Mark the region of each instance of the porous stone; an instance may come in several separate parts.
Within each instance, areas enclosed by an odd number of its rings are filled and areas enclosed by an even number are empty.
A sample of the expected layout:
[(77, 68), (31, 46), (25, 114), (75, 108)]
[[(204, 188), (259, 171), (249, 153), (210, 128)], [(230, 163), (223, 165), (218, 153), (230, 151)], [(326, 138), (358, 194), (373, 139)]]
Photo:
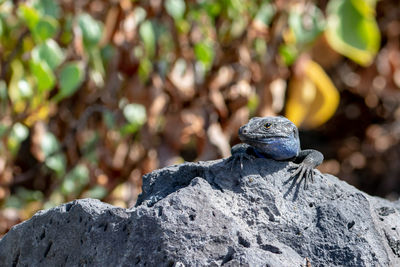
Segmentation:
[(130, 209), (118, 208), (93, 199), (77, 200), (46, 211), (40, 211), (29, 220), (13, 227), (0, 241), (0, 266), (245, 266), (306, 266), (308, 262), (313, 266), (400, 266), (400, 201), (392, 202), (366, 194), (331, 175), (316, 173), (315, 182), (310, 184), (308, 189), (304, 190), (302, 185), (291, 179), (289, 170), (293, 163), (262, 159), (245, 161), (242, 170), (239, 165), (225, 160), (180, 164), (155, 171), (143, 177), (143, 192), (138, 199), (136, 206)]

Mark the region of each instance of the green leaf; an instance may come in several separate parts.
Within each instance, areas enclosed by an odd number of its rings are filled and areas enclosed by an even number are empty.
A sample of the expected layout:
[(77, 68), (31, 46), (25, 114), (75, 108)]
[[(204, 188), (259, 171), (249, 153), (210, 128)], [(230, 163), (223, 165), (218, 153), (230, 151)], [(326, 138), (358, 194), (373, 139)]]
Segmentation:
[(33, 95), (33, 91), (31, 86), (29, 82), (24, 79), (22, 79), (18, 81), (17, 85), (18, 87), (18, 91), (20, 98), (29, 98)]
[(85, 139), (83, 144), (81, 147), (82, 154), (84, 159), (90, 163), (96, 165), (98, 164), (99, 160), (99, 156), (97, 152), (98, 143), (100, 138), (99, 134), (96, 132), (89, 132)]
[(194, 48), (194, 50), (197, 60), (203, 63), (207, 69), (208, 68), (211, 67), (214, 57), (214, 51), (211, 45), (205, 44), (207, 43), (201, 42), (203, 43), (197, 43)]
[(83, 187), (89, 183), (89, 171), (85, 164), (79, 164), (69, 172), (66, 176), (62, 184), (61, 188), (61, 192), (65, 195), (70, 195), (74, 193), (76, 194), (83, 189)]
[(9, 195), (11, 196), (8, 196), (5, 202), (4, 207), (9, 208), (19, 209), (23, 209), (24, 205), (24, 204), (20, 198), (14, 195)]
[(166, 0), (165, 3), (165, 8), (168, 14), (177, 20), (182, 18), (185, 12), (186, 6), (185, 1), (181, 0)]
[(230, 28), (230, 32), (231, 38), (239, 38), (243, 33), (243, 32), (247, 30), (248, 26), (248, 19), (244, 17), (246, 16), (237, 15), (236, 18), (233, 19), (232, 25)]
[(43, 205), (43, 209), (46, 210), (60, 205), (65, 202), (64, 196), (60, 193), (61, 189), (60, 188), (56, 188), (51, 194), (50, 196), (46, 197), (46, 200)]
[(135, 18), (136, 23), (138, 24), (145, 20), (147, 13), (145, 9), (139, 6), (137, 7), (133, 10), (133, 15)]
[(19, 14), (23, 19), (28, 26), (31, 31), (32, 31), (40, 19), (40, 16), (36, 9), (32, 8), (25, 4), (20, 4), (18, 10)]
[(53, 18), (49, 16), (44, 16), (44, 17), (40, 19), (33, 29), (34, 34), (41, 40), (43, 41), (48, 39), (54, 37), (57, 32), (59, 28), (59, 26), (58, 21)]
[(276, 12), (275, 8), (274, 7), (271, 3), (265, 3), (261, 5), (261, 6), (255, 17), (255, 20), (259, 21), (266, 25), (269, 25), (272, 19)]
[(50, 132), (46, 132), (42, 137), (41, 142), (41, 149), (44, 154), (45, 158), (49, 157), (50, 156), (59, 150), (59, 146), (60, 148), (58, 141), (55, 136), (51, 133)]
[(38, 190), (29, 190), (22, 187), (17, 187), (13, 195), (10, 195), (7, 199), (5, 205), (5, 207), (13, 208), (18, 209), (23, 209), (27, 207), (25, 206), (31, 202), (43, 201), (43, 197), (44, 197), (42, 192)]
[(326, 36), (329, 43), (333, 49), (349, 58), (362, 66), (367, 66), (371, 64), (380, 46), (380, 34), (378, 26), (374, 16), (374, 9), (364, 0), (331, 0), (328, 5), (327, 9), (328, 17)]
[(34, 48), (32, 52), (32, 57), (33, 61), (37, 62), (41, 62), (43, 61), (47, 63), (52, 70), (53, 70), (57, 67), (63, 62), (65, 57), (63, 51), (55, 41), (49, 38), (46, 42)]
[(25, 22), (32, 33), (36, 41), (42, 41), (52, 37), (56, 34), (59, 28), (58, 21), (53, 17), (49, 15), (43, 14), (36, 9), (25, 4), (21, 4), (18, 9), (19, 15)]
[(89, 52), (90, 57), (91, 61), (91, 71), (90, 76), (91, 74), (91, 79), (95, 82), (98, 87), (100, 87), (104, 86), (104, 80), (105, 70), (102, 59), (100, 49), (97, 47), (93, 47)]
[[(8, 96), (8, 91), (7, 84), (4, 80), (0, 80), (0, 114), (5, 114), (9, 104), (7, 100)], [(2, 134), (1, 128), (2, 124), (0, 122), (0, 138)], [(0, 144), (0, 152), (1, 150), (2, 144), (1, 146)]]
[(153, 26), (151, 22), (147, 20), (143, 22), (140, 26), (139, 30), (139, 34), (144, 44), (145, 50), (148, 56), (148, 57), (152, 58), (154, 56), (155, 52), (156, 41), (156, 37)]
[(25, 78), (17, 78), (18, 75), (13, 75), (11, 81), (10, 80), (8, 91), (9, 97), (12, 103), (12, 106), (9, 106), (17, 113), (25, 112), (24, 111), (27, 106), (27, 102), (32, 98), (33, 94), (32, 84), (30, 83), (34, 82), (33, 79), (26, 80)]
[(139, 129), (140, 128), (136, 125), (130, 124), (129, 123), (124, 125), (120, 128), (120, 133), (124, 136), (129, 135), (127, 134), (132, 134), (136, 133)]
[(36, 78), (39, 92), (43, 92), (49, 90), (53, 88), (55, 84), (55, 77), (53, 72), (46, 62), (42, 61), (35, 61), (31, 60), (30, 63), (30, 67), (31, 71), (35, 77)]
[(235, 18), (235, 16), (236, 16), (245, 10), (247, 6), (245, 1), (231, 0), (230, 1), (226, 1), (228, 6), (228, 14), (230, 18)]
[(50, 0), (38, 0), (34, 1), (33, 7), (37, 10), (43, 15), (47, 15), (52, 17), (55, 18), (59, 18), (60, 14), (60, 8), (58, 4), (58, 1)]
[(296, 48), (292, 45), (281, 45), (279, 48), (279, 53), (285, 64), (288, 66), (292, 65), (296, 59), (298, 55), (298, 52)]
[(264, 56), (267, 52), (267, 44), (265, 40), (266, 39), (260, 38), (259, 37), (255, 39), (253, 44), (254, 48), (254, 50), (260, 58), (263, 58)]
[(73, 39), (74, 35), (72, 30), (73, 26), (73, 16), (71, 15), (65, 15), (64, 18), (64, 22), (62, 25), (62, 27), (60, 39), (60, 43), (64, 45), (69, 45), (70, 43)]
[(29, 131), (27, 127), (20, 123), (17, 123), (13, 126), (10, 137), (13, 138), (15, 138), (18, 142), (22, 142), (23, 141), (28, 137), (29, 133)]
[(144, 106), (139, 104), (127, 104), (123, 109), (123, 113), (128, 122), (130, 122), (132, 124), (141, 125), (145, 123), (147, 118), (146, 114), (146, 110)]
[(4, 80), (0, 80), (0, 101), (5, 101), (7, 98), (8, 93), (7, 90), (7, 84)]
[(10, 98), (13, 103), (13, 108), (21, 112), (25, 106), (17, 107), (16, 105), (25, 99), (30, 98), (33, 94), (33, 90), (31, 85), (25, 78), (25, 74), (24, 67), (21, 61), (16, 59), (12, 61), (11, 66), (12, 75), (8, 87), (8, 93)]
[(108, 111), (104, 111), (106, 112), (103, 112), (103, 121), (104, 121), (107, 128), (110, 129), (114, 128), (116, 124), (115, 118), (112, 112)]
[(107, 189), (102, 186), (98, 185), (89, 190), (85, 196), (87, 197), (99, 199), (104, 198), (107, 194)]
[(20, 146), (21, 142), (25, 140), (28, 136), (29, 134), (29, 130), (27, 127), (20, 123), (16, 123), (12, 128), (11, 132), (7, 141), (7, 146), (10, 152), (14, 155), (16, 154)]
[(379, 0), (365, 0), (365, 1), (370, 7), (375, 8), (376, 4)]
[(84, 70), (81, 62), (70, 62), (63, 67), (60, 74), (59, 80), (60, 90), (58, 94), (54, 97), (56, 101), (59, 101), (65, 98), (73, 95), (82, 83), (84, 79)]
[(128, 123), (121, 128), (121, 132), (123, 135), (135, 133), (139, 130), (141, 126), (145, 123), (147, 119), (145, 107), (143, 105), (137, 104), (127, 104), (123, 109), (123, 113)]
[(3, 35), (5, 26), (4, 25), (3, 19), (0, 17), (0, 39)]
[(46, 158), (45, 165), (56, 173), (58, 177), (62, 176), (64, 174), (65, 170), (66, 161), (64, 155), (60, 154), (59, 154), (52, 156), (47, 159)]
[(61, 152), (59, 143), (56, 137), (50, 132), (46, 132), (42, 137), (41, 142), (41, 149), (45, 156), (45, 165), (49, 168), (54, 171), (60, 176), (65, 172), (65, 164), (66, 164), (64, 155)]
[(32, 190), (26, 189), (22, 187), (18, 187), (16, 191), (16, 195), (19, 196), (17, 197), (26, 203), (34, 201), (41, 201), (43, 198), (43, 194), (41, 191), (37, 190)]
[(153, 70), (153, 65), (151, 61), (147, 58), (143, 58), (140, 63), (138, 72), (140, 80), (143, 82), (146, 82), (148, 79), (150, 75)]
[(247, 105), (248, 110), (249, 108), (250, 114), (255, 114), (256, 111), (259, 105), (260, 101), (259, 96), (257, 94), (252, 94), (248, 100)]
[(102, 60), (106, 63), (110, 61), (114, 56), (116, 53), (116, 49), (110, 44), (108, 44), (102, 48), (100, 52)]
[(214, 18), (220, 14), (222, 10), (222, 4), (219, 2), (205, 1), (202, 3), (202, 7), (207, 13), (210, 17)]
[(322, 33), (325, 27), (325, 21), (322, 13), (320, 9), (313, 5), (309, 5), (305, 11), (294, 8), (290, 11), (289, 18), (289, 25), (293, 32), (296, 38), (296, 43), (301, 44), (306, 44), (311, 42), (315, 40), (318, 35)]
[(102, 27), (100, 23), (96, 20), (92, 18), (89, 14), (83, 13), (85, 14), (81, 14), (78, 18), (78, 23), (80, 28), (82, 32), (83, 40), (86, 49), (90, 49), (98, 44), (102, 36)]
[[(182, 19), (175, 21), (175, 25), (179, 33), (184, 34), (188, 34), (191, 28), (191, 24), (186, 20)], [(173, 43), (170, 43), (170, 45), (173, 45)]]
[[(0, 137), (4, 137), (3, 136), (7, 131), (9, 128), (7, 125), (0, 123)], [(1, 148), (2, 148), (1, 144), (0, 147)]]

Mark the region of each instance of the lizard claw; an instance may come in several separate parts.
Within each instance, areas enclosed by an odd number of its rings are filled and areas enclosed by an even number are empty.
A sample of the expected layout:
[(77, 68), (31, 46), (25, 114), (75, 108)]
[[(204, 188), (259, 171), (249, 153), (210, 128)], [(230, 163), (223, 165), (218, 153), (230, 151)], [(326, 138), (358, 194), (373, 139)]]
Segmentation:
[(304, 189), (306, 190), (308, 187), (310, 181), (313, 182), (314, 182), (314, 171), (313, 167), (303, 163), (298, 164), (300, 165), (290, 167), (289, 169), (297, 169), (291, 174), (290, 178), (293, 179), (295, 179), (300, 185), (303, 180), (304, 182)]
[(243, 160), (251, 160), (255, 159), (255, 157), (251, 155), (244, 153), (236, 153), (238, 154), (233, 154), (228, 160), (228, 164), (231, 164), (231, 166), (230, 168), (232, 172), (234, 168), (237, 164), (237, 161), (239, 161), (240, 165), (240, 170), (244, 169), (243, 168)]
[(253, 149), (249, 145), (245, 144), (238, 144), (233, 147), (231, 151), (232, 156), (228, 159), (228, 163), (229, 161), (231, 165), (231, 172), (237, 164), (238, 159), (239, 160), (240, 166), (240, 170), (244, 169), (243, 168), (243, 161), (244, 159), (248, 160), (252, 160), (256, 158), (252, 153)]

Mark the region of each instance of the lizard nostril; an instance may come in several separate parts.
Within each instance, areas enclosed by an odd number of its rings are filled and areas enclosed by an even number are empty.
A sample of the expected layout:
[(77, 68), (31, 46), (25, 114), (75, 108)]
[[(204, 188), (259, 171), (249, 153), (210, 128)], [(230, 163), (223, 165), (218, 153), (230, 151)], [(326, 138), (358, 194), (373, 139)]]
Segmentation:
[(244, 129), (241, 131), (246, 134), (248, 132), (246, 131), (248, 130)]

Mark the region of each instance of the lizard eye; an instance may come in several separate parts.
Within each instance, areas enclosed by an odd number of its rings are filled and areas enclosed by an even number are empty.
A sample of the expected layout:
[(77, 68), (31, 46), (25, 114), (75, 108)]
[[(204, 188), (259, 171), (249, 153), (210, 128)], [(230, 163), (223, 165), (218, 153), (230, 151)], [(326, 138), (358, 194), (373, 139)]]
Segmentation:
[(267, 129), (271, 127), (271, 123), (268, 123), (264, 124), (264, 127)]

